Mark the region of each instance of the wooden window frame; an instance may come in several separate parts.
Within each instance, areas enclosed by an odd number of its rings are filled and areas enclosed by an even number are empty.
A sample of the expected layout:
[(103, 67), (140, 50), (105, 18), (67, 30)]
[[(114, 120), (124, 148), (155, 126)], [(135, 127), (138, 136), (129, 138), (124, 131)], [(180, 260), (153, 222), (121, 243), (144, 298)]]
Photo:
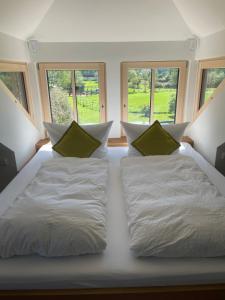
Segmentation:
[(211, 96), (209, 98), (207, 102), (205, 102), (199, 109), (200, 99), (202, 88), (203, 70), (207, 69), (218, 68), (225, 68), (225, 57), (221, 57), (219, 58), (200, 60), (198, 62), (198, 68), (197, 75), (196, 88), (195, 99), (194, 108), (193, 121), (198, 118), (198, 117), (206, 108), (209, 104), (215, 97), (218, 93), (225, 88), (225, 77), (223, 80), (215, 90)]
[[(184, 105), (185, 97), (186, 84), (187, 72), (187, 61), (141, 61), (136, 61), (132, 62), (122, 62), (121, 65), (121, 120), (127, 121), (128, 113), (128, 68), (148, 68), (152, 69), (161, 68), (179, 68), (179, 75), (178, 84), (177, 97), (176, 116), (175, 123), (181, 123), (183, 120)], [(153, 93), (153, 101), (152, 105), (154, 105), (154, 90)]]
[[(45, 122), (52, 122), (51, 112), (50, 107), (50, 102), (48, 89), (47, 76), (47, 71), (52, 70), (97, 70), (99, 75), (99, 96), (100, 104), (99, 102), (100, 108), (100, 122), (107, 122), (107, 111), (106, 90), (105, 67), (105, 63), (101, 62), (75, 62), (77, 63), (72, 62), (64, 63), (55, 62), (53, 63), (38, 63), (39, 77), (41, 96), (43, 112), (43, 118)], [(73, 98), (75, 97), (74, 90), (73, 92)]]
[(34, 116), (33, 103), (31, 95), (30, 87), (30, 83), (28, 71), (28, 64), (24, 62), (1, 61), (0, 62), (0, 72), (19, 72), (23, 73), (25, 91), (28, 109), (28, 111), (26, 110), (20, 102), (4, 83), (1, 79), (0, 81), (0, 85), (1, 87), (9, 97), (17, 106), (26, 116), (34, 125)]

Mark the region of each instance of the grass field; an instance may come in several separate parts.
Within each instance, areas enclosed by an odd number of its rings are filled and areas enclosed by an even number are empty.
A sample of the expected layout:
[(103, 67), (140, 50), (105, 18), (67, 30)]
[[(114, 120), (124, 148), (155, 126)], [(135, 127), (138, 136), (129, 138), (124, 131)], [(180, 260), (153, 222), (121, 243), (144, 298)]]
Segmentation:
[[(170, 122), (174, 120), (174, 115), (169, 113), (169, 103), (172, 96), (176, 94), (176, 90), (174, 89), (157, 89), (155, 90), (154, 111), (154, 120), (158, 119), (156, 120), (167, 122), (165, 121)], [(129, 122), (142, 123), (149, 123), (149, 118), (144, 116), (143, 112), (142, 114), (142, 109), (143, 109), (145, 105), (149, 105), (149, 97), (150, 99), (149, 93), (144, 93), (139, 92), (139, 93), (128, 94), (128, 120)]]
[[(129, 89), (128, 100), (128, 121), (136, 123), (149, 123), (149, 118), (143, 114), (143, 109), (145, 106), (149, 106), (149, 89), (146, 93), (142, 90), (144, 89), (138, 90)], [(81, 95), (77, 96), (77, 107), (79, 120), (78, 120), (80, 124), (91, 123), (98, 123), (100, 118), (99, 109), (99, 94), (93, 95)], [(154, 112), (154, 120), (158, 119), (156, 120), (167, 122), (174, 122), (174, 115), (169, 113), (169, 103), (172, 96), (175, 95), (176, 91), (175, 89), (155, 89)], [(95, 81), (85, 81), (85, 90), (94, 90), (98, 88), (98, 83)], [(72, 97), (69, 97), (69, 101), (72, 106)]]
[(210, 98), (216, 89), (217, 88), (207, 88), (205, 92), (205, 102), (207, 102)]
[[(87, 96), (83, 95), (85, 96), (77, 96), (77, 102), (78, 118), (79, 118), (78, 122), (81, 124), (94, 123), (98, 123), (100, 122), (99, 105), (99, 96), (97, 95), (91, 95)], [(69, 101), (71, 104), (72, 107), (72, 100), (73, 102), (72, 96), (69, 96)]]
[[(79, 124), (92, 123), (98, 123), (100, 118), (99, 113), (99, 95), (90, 95), (86, 96), (84, 95), (82, 96), (77, 96), (77, 105), (79, 120)], [(128, 121), (138, 123), (149, 123), (148, 117), (145, 117), (142, 111), (143, 107), (149, 105), (149, 93), (137, 92), (139, 93), (133, 93), (128, 95)], [(175, 89), (166, 89), (162, 90), (156, 90), (155, 94), (154, 109), (154, 119), (156, 120), (167, 122), (173, 122), (174, 118), (174, 115), (169, 113), (169, 102), (172, 95), (175, 95), (176, 91)], [(69, 101), (72, 106), (72, 97), (69, 97)]]

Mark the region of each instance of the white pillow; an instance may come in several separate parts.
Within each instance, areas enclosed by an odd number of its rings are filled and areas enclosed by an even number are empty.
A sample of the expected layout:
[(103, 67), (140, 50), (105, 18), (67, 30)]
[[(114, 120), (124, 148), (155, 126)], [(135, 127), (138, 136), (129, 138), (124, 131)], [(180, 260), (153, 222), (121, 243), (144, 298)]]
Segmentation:
[[(113, 121), (109, 121), (109, 122), (91, 125), (81, 125), (82, 128), (102, 143), (101, 146), (96, 149), (91, 156), (92, 157), (101, 158), (105, 156), (106, 156), (107, 152), (106, 144), (108, 139), (108, 137)], [(69, 126), (70, 125), (64, 125), (52, 123), (43, 122), (44, 126), (46, 129), (48, 133), (52, 145), (56, 144), (57, 142), (62, 136), (65, 132)], [(54, 156), (61, 156), (54, 151), (53, 152)]]
[[(150, 125), (137, 124), (129, 123), (121, 121), (121, 124), (126, 134), (129, 148), (128, 151), (128, 156), (141, 156), (140, 152), (135, 149), (131, 144), (135, 139), (139, 137), (142, 133), (150, 127)], [(190, 122), (184, 122), (186, 123), (174, 124), (162, 125), (162, 126), (176, 141), (180, 142), (181, 138), (182, 137), (185, 130), (185, 129), (189, 123)]]

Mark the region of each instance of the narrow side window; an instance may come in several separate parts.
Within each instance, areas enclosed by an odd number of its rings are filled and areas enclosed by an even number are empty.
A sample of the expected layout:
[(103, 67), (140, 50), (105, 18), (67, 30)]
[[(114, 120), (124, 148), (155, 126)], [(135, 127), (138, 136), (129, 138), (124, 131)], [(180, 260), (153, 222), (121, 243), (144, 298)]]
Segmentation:
[(0, 80), (2, 85), (5, 89), (7, 92), (9, 96), (13, 101), (15, 103), (33, 120), (32, 102), (29, 89), (29, 84), (27, 64), (25, 63), (4, 62), (0, 62)]
[(225, 88), (225, 59), (216, 59), (214, 60), (209, 60), (199, 61), (198, 71), (197, 86), (196, 93), (195, 116), (195, 117), (199, 115), (208, 104), (215, 96), (221, 89), (224, 85)]

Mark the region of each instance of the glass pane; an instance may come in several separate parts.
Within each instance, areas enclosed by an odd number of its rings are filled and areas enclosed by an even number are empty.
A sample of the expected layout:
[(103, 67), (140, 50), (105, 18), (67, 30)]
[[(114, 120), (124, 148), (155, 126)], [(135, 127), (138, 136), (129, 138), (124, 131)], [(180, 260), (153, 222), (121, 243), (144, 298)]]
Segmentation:
[(219, 85), (225, 78), (225, 68), (213, 68), (211, 69), (204, 69), (202, 75), (202, 82), (199, 107), (200, 109), (202, 105), (208, 101), (216, 89)]
[(28, 107), (26, 94), (24, 80), (24, 76), (22, 72), (0, 72), (0, 78), (2, 81), (7, 87), (15, 97), (22, 105), (28, 112)]
[(74, 118), (73, 113), (73, 108), (72, 85), (72, 81), (73, 71), (65, 70), (49, 70), (47, 72), (48, 86), (50, 103), (52, 119), (52, 123), (65, 124), (70, 124)]
[(76, 94), (77, 104), (78, 120), (79, 124), (91, 124), (100, 122), (100, 112), (99, 89), (99, 84), (98, 71), (94, 70), (76, 70), (75, 72)]
[(176, 114), (177, 92), (178, 87), (179, 69), (177, 68), (160, 68), (155, 71), (155, 82), (154, 105), (154, 118), (155, 119), (151, 121), (158, 120), (162, 123), (175, 123)]
[(142, 68), (138, 69), (129, 69), (128, 72), (128, 122), (135, 123), (149, 124), (150, 116), (150, 98), (151, 76), (151, 69)]

